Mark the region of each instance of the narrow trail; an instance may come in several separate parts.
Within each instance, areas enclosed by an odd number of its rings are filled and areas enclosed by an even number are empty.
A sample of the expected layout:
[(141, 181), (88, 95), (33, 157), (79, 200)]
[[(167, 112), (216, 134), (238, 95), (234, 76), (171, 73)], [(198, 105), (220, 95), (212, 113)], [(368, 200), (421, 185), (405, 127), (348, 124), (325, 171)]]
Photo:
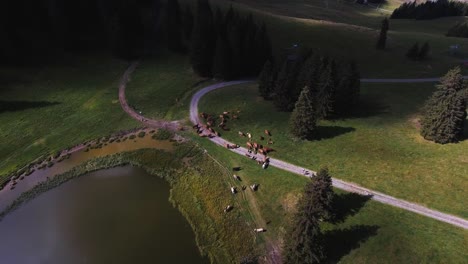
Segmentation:
[(119, 100), (123, 110), (130, 116), (145, 125), (145, 126), (157, 128), (162, 128), (173, 131), (177, 130), (180, 126), (180, 121), (173, 121), (157, 120), (149, 119), (140, 114), (133, 109), (127, 102), (125, 94), (125, 90), (127, 85), (130, 80), (130, 76), (135, 70), (138, 66), (139, 62), (132, 62), (123, 75), (119, 83)]
[[(468, 229), (468, 220), (452, 215), (448, 214), (397, 198), (369, 189), (365, 188), (354, 183), (344, 181), (339, 179), (333, 178), (333, 186), (343, 190), (369, 196), (374, 200), (382, 203), (390, 205), (438, 220), (464, 229)], [(190, 119), (193, 124), (202, 124), (198, 114), (198, 104), (201, 98), (206, 94), (214, 90), (234, 85), (254, 82), (251, 80), (239, 80), (241, 81), (222, 82), (203, 88), (193, 95), (190, 105)], [(304, 176), (303, 171), (304, 169), (314, 174), (312, 170), (276, 159), (270, 159), (270, 165), (290, 172)], [(234, 144), (219, 137), (208, 138), (209, 140), (218, 145), (223, 147), (227, 144)], [(235, 149), (231, 149), (229, 150), (243, 156), (249, 151), (242, 147)], [(412, 82), (418, 79), (383, 79), (383, 83), (390, 80), (396, 82), (404, 82), (401, 80), (409, 80)], [(373, 82), (372, 79), (363, 79), (367, 82)], [(424, 81), (428, 81), (430, 79), (423, 79)], [(256, 158), (261, 159), (260, 155)], [(430, 80), (439, 80), (437, 78)], [(377, 82), (381, 82), (380, 78)]]

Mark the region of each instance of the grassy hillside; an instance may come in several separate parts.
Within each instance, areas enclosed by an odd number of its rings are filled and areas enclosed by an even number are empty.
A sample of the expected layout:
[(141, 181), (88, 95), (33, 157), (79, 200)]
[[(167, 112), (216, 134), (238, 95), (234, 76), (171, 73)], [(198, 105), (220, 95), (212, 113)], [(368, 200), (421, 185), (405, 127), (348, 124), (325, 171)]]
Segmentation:
[(337, 178), (355, 182), (371, 189), (377, 190), (391, 195), (464, 217), (468, 217), (468, 212), (464, 202), (468, 180), (468, 140), (455, 144), (440, 145), (423, 140), (418, 131), (418, 112), (421, 105), (433, 90), (433, 84), (367, 84), (363, 85), (361, 106), (352, 117), (341, 120), (320, 122), (318, 127), (319, 141), (295, 141), (289, 133), (288, 127), (289, 113), (278, 112), (270, 102), (258, 97), (256, 85), (251, 85), (235, 86), (207, 94), (200, 102), (200, 111), (215, 114), (233, 110), (240, 110), (239, 119), (228, 123), (229, 132), (221, 132), (223, 137), (238, 144), (245, 145), (246, 139), (238, 136), (237, 131), (250, 132), (259, 143), (267, 144), (259, 139), (265, 129), (272, 131), (274, 143), (271, 147), (276, 150), (271, 156), (316, 170), (321, 166), (328, 166)]
[[(464, 263), (468, 256), (464, 249), (468, 242), (468, 231), (409, 212), (369, 200), (362, 196), (338, 191), (336, 203), (340, 213), (336, 219), (336, 224), (323, 224), (326, 237), (325, 247), (328, 251), (329, 260), (332, 264), (340, 261), (340, 263), (445, 263), (448, 259), (452, 263)], [(268, 242), (280, 245), (283, 237), (288, 235), (286, 229), (298, 198), (307, 179), (272, 167), (264, 170), (254, 162), (244, 157), (228, 151), (204, 139), (193, 138), (203, 148), (207, 150), (208, 155), (215, 157), (227, 170), (239, 166), (243, 169), (237, 173), (243, 181), (239, 182), (233, 181), (231, 176), (229, 180), (238, 187), (255, 183), (260, 184), (259, 190), (253, 193), (248, 189), (245, 193), (252, 193), (247, 199), (251, 211), (257, 211), (259, 216), (259, 223), (263, 222), (265, 227), (268, 231), (257, 237), (264, 241), (266, 249), (270, 248)], [(335, 176), (336, 169), (331, 167), (331, 173)], [(237, 199), (245, 199), (236, 195)]]

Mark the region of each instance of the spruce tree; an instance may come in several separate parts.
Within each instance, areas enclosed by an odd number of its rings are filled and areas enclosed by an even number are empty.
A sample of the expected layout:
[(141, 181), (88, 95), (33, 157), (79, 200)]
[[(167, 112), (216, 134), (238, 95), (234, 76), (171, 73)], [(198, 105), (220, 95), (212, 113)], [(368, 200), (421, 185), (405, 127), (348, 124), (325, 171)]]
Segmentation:
[(229, 45), (225, 38), (221, 36), (218, 36), (218, 38), (216, 42), (216, 48), (213, 65), (213, 76), (218, 79), (226, 80), (230, 79), (231, 70), (230, 69), (231, 64), (230, 59), (231, 58), (230, 49)]
[(427, 101), (423, 109), (423, 115), (421, 119), (421, 135), (426, 139), (442, 144), (458, 142), (463, 135), (464, 123), (467, 115), (466, 110), (467, 105), (465, 96), (466, 88), (460, 68), (458, 67), (451, 70), (441, 79), (441, 83), (437, 86), (437, 90), (433, 94)]
[(427, 58), (429, 53), (430, 48), (428, 42), (425, 42), (419, 51), (419, 52), (417, 56), (419, 60), (423, 60)]
[(261, 96), (265, 99), (270, 99), (274, 84), (274, 78), (275, 72), (274, 74), (275, 69), (274, 66), (271, 61), (267, 61), (264, 65), (262, 71), (259, 76), (259, 80), (258, 81), (259, 85), (258, 87), (260, 96)]
[(193, 13), (192, 12), (190, 7), (188, 5), (185, 10), (183, 14), (183, 20), (182, 18), (183, 26), (184, 37), (187, 42), (190, 42), (191, 38), (194, 21)]
[(276, 79), (273, 96), (273, 101), (275, 106), (281, 111), (287, 111), (287, 110), (289, 103), (289, 99), (287, 99), (291, 96), (289, 94), (288, 83), (288, 78), (290, 78), (289, 69), (290, 68), (288, 60), (285, 60), (280, 70)]
[(311, 91), (308, 86), (305, 86), (302, 91), (295, 105), (295, 109), (294, 109), (290, 118), (290, 129), (292, 134), (296, 137), (302, 139), (312, 139), (316, 128), (316, 121), (317, 123), (316, 113), (314, 107), (314, 100)]
[(178, 1), (179, 0), (168, 0), (167, 4), (166, 13), (166, 24), (167, 44), (169, 51), (180, 52), (184, 51), (182, 40), (183, 33), (181, 17), (180, 11), (180, 7)]
[(333, 59), (331, 59), (321, 73), (319, 82), (319, 86), (317, 100), (317, 107), (316, 105), (318, 115), (316, 115), (320, 118), (329, 118), (333, 116), (336, 112), (336, 102), (337, 78), (337, 73), (336, 64)]
[(332, 184), (332, 180), (327, 168), (321, 168), (315, 177), (312, 178), (312, 186), (313, 184), (311, 195), (316, 207), (318, 207), (318, 214), (322, 220), (327, 220), (331, 217), (333, 197), (334, 195)]
[(211, 74), (216, 37), (216, 35), (213, 23), (213, 15), (208, 0), (198, 0), (197, 5), (197, 13), (193, 30), (190, 53), (190, 59), (193, 70), (199, 75), (203, 77), (210, 77), (212, 73)]
[(340, 79), (337, 88), (336, 99), (335, 103), (336, 113), (340, 115), (344, 115), (351, 112), (354, 105), (356, 105), (359, 99), (360, 89), (360, 75), (356, 65), (353, 61), (345, 65), (340, 75)]
[(297, 211), (294, 216), (293, 220), (286, 237), (283, 249), (283, 262), (290, 264), (309, 264), (322, 263), (324, 260), (323, 237), (320, 227), (321, 209), (313, 199), (313, 194), (315, 190), (314, 184), (311, 180), (305, 187), (303, 195), (300, 199), (297, 206)]
[(411, 59), (416, 60), (418, 57), (420, 52), (419, 51), (419, 45), (417, 42), (407, 51), (406, 56)]
[(381, 25), (381, 29), (378, 40), (376, 45), (377, 49), (385, 49), (386, 45), (387, 36), (387, 32), (389, 29), (389, 22), (388, 18), (384, 18)]

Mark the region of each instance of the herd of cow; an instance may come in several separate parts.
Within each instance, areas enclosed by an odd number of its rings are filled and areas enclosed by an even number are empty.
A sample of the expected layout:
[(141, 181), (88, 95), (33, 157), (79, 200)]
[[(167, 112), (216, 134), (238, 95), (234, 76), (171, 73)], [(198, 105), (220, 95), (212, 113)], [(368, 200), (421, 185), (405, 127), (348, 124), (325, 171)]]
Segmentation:
[[(247, 150), (246, 156), (255, 161), (265, 169), (268, 167), (270, 160), (268, 156), (269, 153), (275, 150), (271, 148), (254, 141), (251, 133), (244, 133), (239, 130), (238, 135), (242, 137), (247, 137), (248, 141), (246, 142)], [(212, 115), (203, 112), (198, 115), (207, 123), (205, 124), (197, 124), (192, 127), (200, 137), (207, 137), (212, 138), (217, 136), (221, 136), (219, 132), (215, 130), (217, 119)], [(240, 111), (238, 111), (234, 114), (226, 111), (219, 115), (220, 123), (216, 126), (224, 131), (230, 131), (226, 124), (229, 119), (236, 120)], [(265, 136), (260, 136), (258, 140), (264, 141), (268, 137), (266, 144), (269, 145), (274, 144), (270, 130), (264, 130)], [(240, 148), (240, 145), (235, 144), (225, 143), (224, 147), (228, 149), (235, 149)], [(257, 191), (259, 184), (254, 183), (253, 185), (249, 186), (252, 191)], [(231, 185), (230, 190), (232, 194), (237, 194), (237, 188)], [(224, 210), (225, 214), (234, 208), (229, 204)], [(266, 230), (262, 228), (258, 228), (253, 230), (256, 232), (265, 232)], [(235, 180), (241, 181), (240, 177), (235, 174), (233, 176)], [(262, 154), (262, 158), (258, 160), (257, 154)], [(243, 191), (248, 187), (242, 186)]]

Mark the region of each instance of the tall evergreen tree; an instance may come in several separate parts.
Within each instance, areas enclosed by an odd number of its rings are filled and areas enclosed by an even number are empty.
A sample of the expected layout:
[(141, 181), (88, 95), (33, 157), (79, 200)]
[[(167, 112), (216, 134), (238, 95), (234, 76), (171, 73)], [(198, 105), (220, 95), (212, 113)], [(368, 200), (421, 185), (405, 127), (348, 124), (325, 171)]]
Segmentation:
[(384, 18), (381, 25), (381, 29), (378, 40), (376, 45), (377, 49), (384, 49), (386, 48), (387, 32), (389, 29), (389, 22), (388, 18)]
[(197, 13), (193, 30), (190, 53), (190, 60), (195, 73), (203, 77), (207, 77), (211, 76), (212, 65), (216, 38), (215, 37), (216, 35), (213, 22), (213, 15), (208, 0), (198, 0), (197, 5)]
[(357, 104), (359, 99), (360, 89), (360, 75), (356, 65), (353, 61), (345, 65), (340, 75), (340, 79), (337, 88), (337, 92), (335, 104), (337, 114), (342, 115), (352, 112), (352, 107)]
[(320, 228), (321, 208), (314, 200), (315, 184), (311, 181), (305, 187), (303, 195), (300, 199), (297, 206), (297, 211), (295, 214), (283, 247), (283, 262), (290, 264), (311, 264), (322, 263), (324, 259), (323, 239), (323, 235)]
[(276, 79), (273, 95), (274, 104), (279, 110), (283, 111), (287, 111), (287, 110), (289, 103), (289, 90), (287, 84), (288, 84), (289, 72), (289, 68), (290, 68), (288, 60), (285, 60), (280, 70)]
[(296, 103), (290, 119), (290, 129), (292, 134), (296, 137), (303, 139), (312, 139), (316, 128), (317, 119), (316, 116), (316, 112), (314, 108), (314, 102), (313, 95), (309, 87), (305, 86), (302, 91)]
[(216, 43), (216, 48), (213, 65), (213, 76), (218, 79), (226, 80), (230, 79), (231, 75), (231, 68), (230, 70), (231, 63), (230, 61), (231, 57), (229, 44), (224, 37), (218, 36)]
[(178, 0), (167, 0), (166, 17), (166, 27), (167, 41), (168, 49), (175, 52), (182, 52), (184, 49), (182, 39), (183, 34), (182, 23), (181, 19), (180, 8)]
[(258, 85), (259, 93), (264, 99), (270, 99), (271, 94), (273, 89), (274, 83), (275, 68), (271, 61), (267, 61), (264, 65), (262, 71), (259, 76), (259, 82), (258, 80), (259, 86)]
[(421, 119), (421, 135), (426, 139), (442, 144), (458, 142), (463, 134), (464, 124), (467, 115), (466, 110), (467, 105), (465, 96), (466, 88), (460, 68), (458, 67), (449, 71), (441, 80), (441, 84), (437, 86), (437, 90), (433, 94), (427, 101), (423, 109), (423, 115)]
[(333, 116), (336, 112), (336, 93), (338, 81), (337, 78), (337, 70), (335, 60), (331, 59), (323, 70), (320, 77), (318, 93), (317, 102), (317, 112), (319, 118), (328, 118)]
[(322, 220), (327, 220), (331, 217), (333, 197), (334, 195), (332, 184), (332, 180), (327, 168), (321, 168), (315, 177), (312, 178), (313, 192), (310, 194), (313, 196), (312, 200), (314, 201), (315, 205), (318, 209), (318, 214)]

